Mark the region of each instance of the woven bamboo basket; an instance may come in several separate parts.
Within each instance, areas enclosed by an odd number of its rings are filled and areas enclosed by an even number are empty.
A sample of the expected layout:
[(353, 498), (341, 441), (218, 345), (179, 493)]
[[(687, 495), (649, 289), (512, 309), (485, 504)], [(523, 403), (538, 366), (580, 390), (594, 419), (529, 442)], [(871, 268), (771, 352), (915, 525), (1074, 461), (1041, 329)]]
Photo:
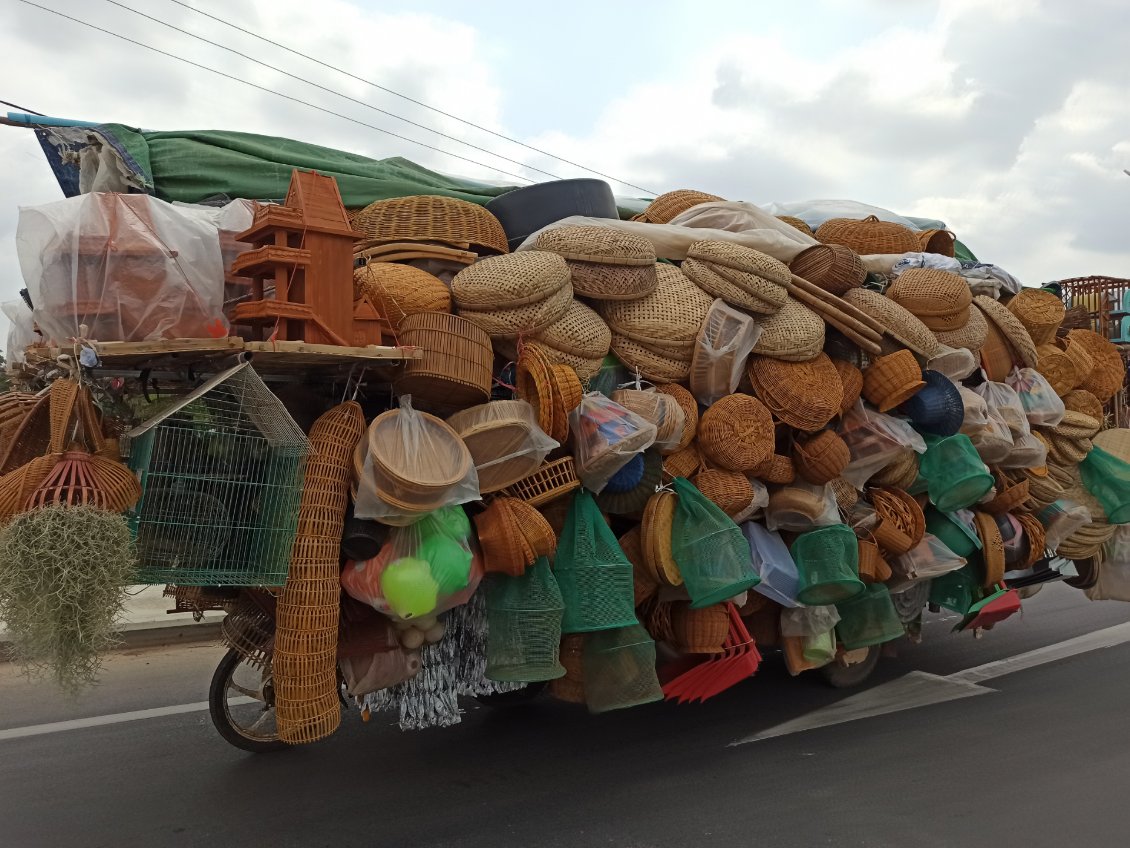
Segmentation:
[(759, 321), (762, 327), (762, 333), (753, 349), (753, 353), (787, 361), (802, 362), (812, 359), (822, 352), (825, 339), (825, 322), (820, 316), (790, 297), (777, 313)]
[(488, 257), (459, 272), (452, 280), (451, 291), (454, 304), (462, 311), (489, 312), (518, 309), (542, 302), (570, 285), (570, 272), (565, 260), (556, 254), (540, 251), (524, 251), (519, 253)]
[(420, 348), (423, 352), (423, 358), (409, 360), (405, 365), (403, 373), (393, 384), (398, 395), (411, 394), (415, 408), (444, 414), (489, 400), (492, 383), (493, 353), (489, 336), (472, 322), (457, 316), (438, 313), (419, 313), (405, 317), (400, 324), (400, 341), (403, 346)]
[(886, 412), (913, 396), (925, 385), (920, 367), (909, 349), (875, 359), (863, 373), (863, 396), (882, 412)]
[(810, 237), (815, 237), (815, 233), (807, 223), (801, 219), (793, 216), (781, 215), (776, 218)]
[(24, 511), (31, 496), (45, 480), (62, 454), (47, 454), (36, 458), (16, 469), (0, 477), (0, 523)]
[(840, 244), (848, 247), (860, 255), (883, 254), (900, 254), (920, 251), (920, 246), (916, 233), (908, 228), (898, 224), (881, 221), (874, 215), (861, 220), (842, 218), (829, 219), (816, 230), (815, 237), (823, 243)]
[(823, 428), (840, 413), (843, 400), (843, 388), (838, 371), (828, 356), (822, 352), (807, 362), (786, 362), (762, 356), (751, 356), (748, 365), (748, 375), (756, 394), (775, 416), (793, 428), (806, 432), (814, 432)]
[(517, 363), (515, 373), (515, 386), (517, 396), (531, 405), (537, 418), (538, 426), (556, 440), (560, 429), (560, 419), (554, 408), (553, 371), (546, 358), (538, 351), (527, 346), (523, 351)]
[(699, 423), (697, 436), (699, 447), (705, 457), (715, 464), (732, 471), (748, 471), (761, 466), (773, 452), (774, 430), (771, 414), (762, 402), (750, 395), (732, 394), (724, 397), (706, 410)]
[(651, 496), (645, 508), (641, 523), (641, 533), (643, 558), (656, 582), (663, 586), (679, 586), (683, 584), (683, 579), (673, 555), (672, 544), (672, 536), (677, 497), (672, 491), (663, 490)]
[(883, 557), (878, 546), (874, 541), (865, 539), (858, 539), (858, 546), (859, 554), (858, 571), (860, 579), (865, 583), (883, 583), (891, 579), (893, 573), (890, 567)]
[(1064, 396), (1074, 388), (1081, 380), (1075, 364), (1067, 355), (1065, 351), (1053, 344), (1037, 347), (1038, 359), (1037, 370), (1049, 383), (1057, 395)]
[(1078, 343), (1090, 356), (1093, 362), (1093, 367), (1088, 375), (1081, 379), (1079, 387), (1090, 392), (1105, 404), (1123, 387), (1127, 371), (1117, 347), (1106, 338), (1090, 330), (1084, 329), (1074, 329), (1067, 334), (1068, 344), (1067, 354), (1071, 357), (1071, 348)]
[(564, 315), (573, 301), (571, 287), (567, 284), (544, 299), (527, 305), (509, 309), (487, 310), (472, 310), (459, 307), (457, 313), (482, 329), (493, 339), (515, 339), (535, 334), (545, 329)]
[(1063, 399), (1066, 410), (1078, 412), (1099, 421), (1103, 420), (1104, 412), (1102, 403), (1092, 394), (1086, 390), (1076, 389), (1064, 394)]
[(629, 301), (614, 301), (598, 303), (597, 309), (609, 326), (614, 336), (620, 336), (674, 358), (683, 358), (677, 354), (684, 353), (689, 362), (699, 330), (713, 303), (713, 299), (676, 268), (670, 265), (656, 265), (657, 284), (647, 296)]
[(831, 244), (819, 244), (808, 248), (797, 255), (789, 265), (791, 272), (824, 290), (839, 296), (854, 288), (861, 286), (866, 279), (867, 272), (859, 255), (845, 245)]
[(971, 308), (968, 315), (968, 321), (961, 327), (956, 330), (948, 331), (935, 331), (935, 336), (939, 342), (952, 348), (965, 348), (977, 356), (987, 340), (989, 324), (983, 313), (979, 309)]
[(482, 206), (458, 199), (432, 195), (416, 195), (377, 201), (368, 205), (354, 216), (354, 228), (371, 240), (388, 241), (436, 241), (456, 246), (469, 244), (472, 250), (481, 254), (509, 253), (507, 239), (501, 223)]
[(539, 557), (554, 557), (557, 545), (557, 535), (549, 521), (533, 506), (519, 499), (505, 497), (501, 499), (516, 529), (524, 537), (535, 561)]
[(952, 232), (942, 229), (929, 229), (917, 232), (917, 237), (921, 252), (942, 255), (950, 258), (954, 258), (956, 237)]
[(1076, 386), (1087, 379), (1095, 369), (1096, 362), (1090, 351), (1090, 347), (1078, 336), (1074, 339), (1064, 337), (1055, 339), (1053, 345), (1065, 355), (1073, 364), (1077, 378)]
[(696, 434), (699, 420), (699, 414), (697, 402), (692, 394), (684, 387), (675, 382), (657, 386), (657, 391), (669, 395), (674, 398), (683, 412), (684, 423), (681, 437), (673, 450), (668, 451), (669, 453), (686, 448), (694, 438)]
[(823, 485), (839, 477), (851, 460), (850, 450), (845, 442), (833, 431), (825, 430), (804, 441), (798, 440), (794, 445), (793, 460), (797, 473), (807, 481), (816, 485)]
[(704, 496), (716, 505), (731, 518), (746, 509), (753, 500), (754, 492), (749, 480), (743, 473), (714, 469), (704, 469), (694, 476), (692, 482)]
[[(65, 447), (63, 436), (77, 393), (77, 384), (67, 380), (56, 380), (49, 394), (42, 397), (31, 409), (15, 431), (7, 444), (3, 459), (0, 463), (0, 475), (9, 473), (25, 465), (32, 460), (47, 453), (55, 435), (59, 436), (59, 444)], [(53, 428), (52, 420), (62, 414), (67, 415), (63, 424)], [(62, 412), (66, 406), (68, 399), (71, 407)], [(51, 397), (59, 395), (54, 404)]]
[(1030, 567), (1043, 557), (1046, 549), (1046, 529), (1034, 515), (1023, 513), (1013, 515), (1022, 527), (1028, 546), (1028, 554), (1024, 566)]
[(687, 249), (687, 260), (692, 259), (704, 264), (712, 271), (771, 307), (783, 305), (785, 294), (782, 288), (791, 282), (791, 272), (784, 263), (762, 252), (732, 242), (716, 240), (703, 240), (691, 244)]
[(680, 440), (684, 430), (685, 418), (683, 409), (672, 395), (657, 391), (640, 389), (619, 389), (612, 392), (610, 398), (657, 427), (656, 442), (660, 444), (669, 444)]
[(713, 654), (721, 652), (729, 631), (729, 616), (725, 604), (717, 604), (699, 609), (691, 609), (689, 602), (681, 601), (671, 604), (672, 645), (682, 653)]
[(921, 542), (925, 532), (925, 519), (923, 511), (914, 498), (902, 490), (893, 488), (877, 488), (870, 491), (869, 496), (876, 513), (878, 521), (873, 531), (876, 542), (886, 553), (897, 556), (906, 553)]
[(505, 490), (505, 494), (523, 501), (534, 507), (538, 507), (565, 496), (579, 488), (580, 483), (577, 477), (573, 456), (566, 456), (540, 466), (538, 470), (516, 482)]
[(557, 351), (587, 360), (601, 360), (609, 353), (611, 342), (611, 332), (604, 320), (593, 309), (581, 302), (574, 299), (563, 316), (551, 324), (535, 336), (534, 340)]
[(1007, 303), (1007, 308), (1026, 328), (1033, 342), (1037, 346), (1052, 343), (1058, 330), (1066, 315), (1066, 309), (1062, 301), (1052, 293), (1041, 289), (1025, 288)]
[(370, 426), (368, 437), (369, 456), (380, 496), (390, 504), (411, 509), (434, 509), (441, 506), (448, 491), (467, 476), (472, 464), (470, 452), (457, 433), (441, 419), (427, 413), (419, 413), (420, 424), (424, 428), (419, 440), (420, 450), (409, 451), (401, 436), (402, 410), (396, 409), (380, 414)]
[(699, 204), (713, 202), (719, 202), (724, 199), (714, 195), (694, 190), (682, 189), (662, 194), (655, 198), (642, 213), (632, 218), (632, 220), (649, 223), (664, 224), (668, 223), (683, 212)]
[(447, 286), (437, 277), (413, 266), (393, 263), (372, 262), (354, 270), (354, 297), (367, 296), (380, 315), (388, 320), (393, 327), (398, 327), (403, 319), (409, 315), (424, 312), (450, 313), (452, 309), (451, 295)]
[(534, 559), (532, 549), (516, 526), (503, 499), (496, 499), (473, 519), (482, 554), (484, 570), (488, 573), (499, 573), (514, 577), (521, 576)]
[(845, 293), (842, 298), (849, 304), (859, 309), (880, 323), (891, 338), (927, 358), (932, 358), (939, 353), (939, 343), (937, 338), (921, 320), (889, 298), (868, 289), (856, 288)]
[(872, 476), (868, 482), (872, 486), (889, 486), (904, 489), (910, 488), (918, 477), (920, 463), (918, 454), (910, 448), (905, 448), (899, 452), (898, 457)]
[[(566, 365), (574, 370), (581, 381), (587, 382), (596, 376), (601, 370), (604, 365), (604, 356), (597, 358), (586, 358), (560, 350), (535, 339), (529, 339), (524, 342), (524, 350), (535, 351), (543, 356), (545, 360), (552, 364)], [(611, 333), (609, 333), (609, 346), (611, 343)]]
[(996, 326), (1010, 348), (1014, 361), (1026, 367), (1036, 367), (1039, 358), (1035, 344), (1024, 325), (1001, 303), (984, 295), (977, 295), (974, 299), (974, 304), (979, 308), (990, 323)]
[(917, 316), (932, 331), (955, 331), (966, 325), (970, 318), (972, 293), (967, 282), (959, 275), (939, 270), (924, 268), (911, 268), (900, 274), (886, 292), (886, 296)]
[(831, 487), (838, 506), (841, 511), (846, 513), (854, 508), (859, 503), (859, 493), (854, 486), (842, 477), (838, 477), (828, 483)]
[(680, 477), (689, 479), (703, 466), (703, 458), (696, 443), (691, 442), (687, 447), (665, 456), (663, 466), (665, 477), (673, 480)]
[(1029, 481), (1025, 476), (1015, 480), (1001, 473), (994, 475), (996, 484), (996, 495), (990, 500), (978, 506), (990, 514), (1001, 514), (1018, 510), (1029, 499)]
[(840, 408), (841, 414), (846, 412), (854, 406), (861, 396), (863, 385), (863, 378), (862, 371), (851, 363), (838, 359), (833, 359), (832, 363), (838, 374), (843, 392), (843, 397)]
[(752, 472), (755, 477), (766, 483), (776, 485), (787, 485), (793, 483), (796, 477), (796, 469), (791, 457), (781, 454), (772, 454), (764, 464)]
[(659, 354), (630, 339), (613, 332), (611, 350), (629, 369), (637, 371), (642, 378), (655, 383), (676, 383), (686, 380), (690, 373), (690, 354), (685, 358), (676, 359)]
[(17, 392), (8, 392), (0, 395), (0, 459), (6, 450), (9, 440), (18, 430), (24, 420), (39, 400), (35, 395)]
[(653, 292), (657, 284), (655, 248), (648, 239), (616, 229), (596, 226), (563, 226), (544, 230), (536, 238), (533, 249), (557, 254), (567, 261), (572, 278), (573, 288), (579, 295), (600, 300), (634, 300)]
[(530, 449), (535, 423), (535, 413), (527, 402), (520, 400), (503, 400), (469, 408), (449, 417), (447, 422), (467, 446), (478, 473), (480, 493), (487, 494), (501, 490), (534, 473), (541, 465), (543, 457), (539, 451)]

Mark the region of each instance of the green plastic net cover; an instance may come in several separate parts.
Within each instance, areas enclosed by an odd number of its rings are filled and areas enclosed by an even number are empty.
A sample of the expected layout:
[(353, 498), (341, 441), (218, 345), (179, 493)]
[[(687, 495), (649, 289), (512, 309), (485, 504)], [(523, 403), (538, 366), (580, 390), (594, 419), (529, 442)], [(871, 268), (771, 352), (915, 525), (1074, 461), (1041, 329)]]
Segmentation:
[(532, 682), (556, 679), (564, 675), (566, 671), (559, 661), (559, 651), (564, 604), (560, 590), (546, 557), (541, 557), (519, 577), (498, 574), (487, 576), (487, 595), (488, 626), (486, 678), (506, 682)]
[(858, 575), (858, 544), (855, 534), (847, 525), (839, 524), (813, 530), (800, 535), (794, 542), (791, 551), (799, 573), (797, 600), (802, 604), (816, 606), (845, 602), (861, 594), (865, 587)]
[(836, 628), (838, 639), (845, 649), (853, 650), (887, 642), (903, 635), (905, 631), (886, 586), (878, 583), (867, 585), (863, 594), (852, 600), (836, 605), (842, 617)]
[(597, 632), (586, 636), (583, 658), (584, 691), (588, 708), (595, 713), (630, 707), (663, 699), (663, 695), (656, 673), (656, 655), (655, 644), (644, 628), (638, 625)]
[(673, 521), (672, 552), (692, 601), (691, 606), (697, 609), (725, 601), (758, 584), (760, 580), (753, 567), (750, 547), (741, 530), (720, 508), (709, 500), (685, 478), (675, 478), (674, 486), (678, 499)]

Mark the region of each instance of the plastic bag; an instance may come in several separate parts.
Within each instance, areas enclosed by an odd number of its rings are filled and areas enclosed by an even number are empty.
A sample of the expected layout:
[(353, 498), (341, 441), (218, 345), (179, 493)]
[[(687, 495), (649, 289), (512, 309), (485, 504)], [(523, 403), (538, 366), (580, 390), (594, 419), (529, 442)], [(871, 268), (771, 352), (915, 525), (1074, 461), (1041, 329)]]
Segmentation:
[(1090, 451), (1078, 467), (1081, 479), (1088, 492), (1100, 503), (1108, 523), (1114, 525), (1122, 525), (1130, 522), (1130, 464), (1104, 450), (1096, 445)]
[(890, 563), (894, 572), (912, 582), (935, 578), (963, 567), (967, 561), (953, 552), (937, 537), (927, 532), (920, 543), (910, 551), (898, 557), (891, 559)]
[(396, 647), (390, 650), (377, 652), (370, 655), (340, 658), (338, 663), (345, 685), (347, 694), (354, 697), (360, 697), (370, 693), (389, 688), (414, 677), (420, 670), (421, 664), (419, 651), (409, 651), (401, 647)]
[(691, 364), (690, 387), (700, 404), (710, 406), (724, 396), (736, 391), (744, 371), (747, 360), (763, 331), (763, 327), (747, 315), (729, 306), (720, 299), (716, 299), (708, 312), (697, 339)]
[(1028, 422), (1033, 426), (1055, 426), (1061, 423), (1065, 414), (1065, 403), (1055, 392), (1046, 378), (1033, 368), (1017, 368), (1012, 371), (1007, 379), (1007, 384), (1017, 392)]
[(1116, 530), (1111, 539), (1104, 545), (1102, 562), (1099, 566), (1099, 579), (1092, 588), (1085, 590), (1086, 596), (1092, 600), (1107, 600), (1130, 601), (1130, 525), (1121, 525)]
[(498, 491), (522, 479), (539, 468), (548, 454), (560, 445), (538, 426), (537, 414), (529, 403), (523, 400), (490, 402), (465, 409), (449, 417), (446, 422), (460, 435), (471, 454), (476, 470), (480, 492), (484, 494)]
[(482, 577), (483, 569), (481, 559), (472, 547), (470, 523), (460, 505), (436, 510), (408, 527), (395, 527), (378, 555), (369, 561), (348, 562), (341, 576), (342, 586), (350, 596), (395, 619), (405, 621), (436, 615), (464, 603), (470, 598)]
[(1033, 434), (1029, 433), (1016, 439), (1011, 450), (1006, 457), (997, 463), (1001, 468), (1010, 469), (1022, 469), (1039, 468), (1046, 465), (1048, 450), (1047, 445)]
[(969, 437), (981, 458), (987, 464), (994, 465), (1008, 458), (1013, 448), (1013, 440), (1011, 432), (1004, 420), (996, 413), (991, 411), (985, 399), (976, 392), (960, 385), (959, 389), (965, 409), (965, 416), (960, 432)]
[(657, 433), (656, 426), (637, 414), (599, 393), (591, 392), (584, 396), (579, 406), (570, 415), (570, 426), (578, 475), (585, 488), (594, 493), (602, 492), (608, 481), (633, 457), (653, 444)]
[(10, 322), (5, 353), (8, 365), (23, 364), (26, 360), (26, 348), (37, 341), (38, 337), (34, 328), (34, 316), (23, 300), (13, 300), (0, 304), (0, 309)]
[(685, 412), (673, 396), (657, 391), (648, 384), (641, 382), (634, 382), (610, 393), (609, 397), (615, 402), (634, 412), (656, 427), (657, 435), (652, 447), (662, 452), (667, 452), (676, 449), (681, 441), (685, 427), (686, 419)]
[(767, 529), (771, 531), (782, 530), (797, 532), (805, 532), (818, 527), (842, 524), (833, 489), (830, 484), (817, 485), (799, 479), (770, 493), (765, 522)]
[(940, 344), (938, 353), (928, 360), (928, 369), (940, 372), (955, 382), (959, 382), (972, 374), (979, 366), (979, 361), (970, 350), (963, 348), (953, 348)]
[(848, 446), (852, 460), (840, 475), (856, 488), (861, 489), (873, 475), (898, 458), (904, 448), (910, 448), (920, 454), (925, 453), (926, 445), (922, 437), (906, 422), (886, 414), (867, 409), (860, 400), (844, 415), (837, 432)]
[(1013, 439), (1029, 433), (1030, 429), (1024, 407), (1017, 392), (1008, 384), (986, 381), (972, 390), (984, 399), (990, 415), (995, 415), (1006, 424)]
[(780, 615), (780, 631), (782, 636), (808, 639), (832, 632), (842, 617), (835, 605), (799, 607), (783, 610)]
[(169, 338), (226, 338), (229, 326), (223, 314), (224, 274), (218, 231), (214, 225), (146, 194), (91, 193), (36, 207), (21, 208), (17, 232), (17, 252), (38, 325), (44, 336), (57, 342), (80, 336), (84, 324), (87, 338), (103, 341), (142, 341)]
[(1070, 537), (1078, 530), (1091, 522), (1091, 514), (1086, 507), (1069, 500), (1060, 499), (1039, 512), (1036, 517), (1046, 528), (1046, 549), (1056, 551), (1061, 543)]
[(760, 583), (754, 587), (755, 591), (786, 608), (800, 606), (796, 600), (798, 570), (787, 546), (778, 533), (769, 530), (755, 522), (747, 522), (740, 526), (750, 547), (753, 568), (760, 578)]

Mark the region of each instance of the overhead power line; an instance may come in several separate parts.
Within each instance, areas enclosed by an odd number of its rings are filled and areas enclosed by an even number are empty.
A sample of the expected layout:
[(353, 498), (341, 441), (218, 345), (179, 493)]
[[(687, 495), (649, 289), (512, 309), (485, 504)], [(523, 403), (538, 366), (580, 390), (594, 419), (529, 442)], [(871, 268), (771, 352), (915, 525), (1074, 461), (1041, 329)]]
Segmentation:
[(56, 10), (28, 0), (18, 0), (25, 4), (134, 45), (209, 72), (224, 78), (350, 122), (384, 134), (487, 169), (529, 183), (535, 182), (534, 180), (429, 144), (368, 123), (352, 117), (218, 70), (136, 40)]
[(443, 110), (326, 62), (310, 55), (268, 38), (180, 0), (169, 0), (177, 5), (222, 24), (237, 31), (340, 74), (438, 114), (545, 156), (623, 185), (646, 193), (653, 196), (657, 193), (555, 154)]
[(25, 113), (42, 117), (46, 117), (43, 113), (24, 107), (18, 105), (5, 100), (0, 100), (0, 104), (7, 106)]

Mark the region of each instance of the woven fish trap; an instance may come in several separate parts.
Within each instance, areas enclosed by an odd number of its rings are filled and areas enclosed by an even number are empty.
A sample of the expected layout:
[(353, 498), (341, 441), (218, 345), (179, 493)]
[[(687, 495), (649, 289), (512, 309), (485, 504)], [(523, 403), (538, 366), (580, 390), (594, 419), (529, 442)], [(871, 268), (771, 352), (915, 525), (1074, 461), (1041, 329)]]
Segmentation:
[(639, 343), (613, 332), (611, 349), (626, 367), (639, 372), (640, 377), (655, 383), (675, 383), (683, 381), (689, 377), (691, 365), (689, 354), (685, 359), (676, 359), (658, 354)]
[(281, 740), (290, 744), (309, 744), (330, 736), (340, 726), (341, 716), (341, 704), (336, 692), (332, 695), (325, 695), (319, 698), (301, 701), (287, 702), (277, 699), (276, 716), (280, 728), (279, 735)]
[(705, 497), (716, 505), (731, 518), (748, 508), (754, 497), (754, 491), (748, 477), (742, 473), (717, 469), (704, 469), (694, 476), (692, 482)]
[(916, 232), (898, 224), (879, 220), (875, 215), (861, 220), (842, 218), (829, 219), (816, 230), (815, 236), (820, 242), (845, 245), (860, 255), (885, 254), (898, 254), (918, 252), (920, 247)]
[(816, 485), (823, 485), (839, 477), (851, 460), (850, 450), (844, 440), (831, 430), (825, 430), (805, 440), (799, 440), (795, 443), (792, 455), (794, 465), (798, 474), (807, 481)]
[(793, 216), (781, 215), (776, 218), (810, 237), (815, 237), (815, 233), (807, 223), (801, 219)]
[(1036, 346), (1024, 325), (1001, 303), (985, 295), (977, 295), (974, 299), (974, 304), (980, 309), (991, 324), (996, 326), (1011, 350), (1014, 360), (1026, 367), (1036, 367), (1039, 359)]
[(1081, 379), (1074, 363), (1065, 352), (1053, 344), (1039, 346), (1037, 350), (1038, 358), (1037, 371), (1045, 377), (1057, 395), (1063, 396), (1070, 392), (1074, 386), (1078, 385)]
[(750, 395), (732, 394), (722, 398), (703, 413), (697, 432), (698, 445), (704, 456), (713, 463), (732, 471), (749, 471), (762, 465), (774, 450), (774, 428), (771, 414), (762, 402)]
[(873, 361), (863, 373), (863, 396), (881, 412), (885, 412), (897, 406), (917, 393), (925, 384), (922, 378), (922, 371), (912, 353), (908, 349), (880, 357)]
[(688, 389), (676, 383), (669, 383), (656, 386), (657, 391), (669, 395), (674, 398), (684, 413), (684, 422), (682, 435), (675, 450), (681, 450), (687, 447), (695, 437), (699, 420), (699, 413), (697, 401)]
[(855, 288), (841, 296), (849, 304), (856, 307), (880, 323), (891, 338), (927, 358), (932, 358), (940, 352), (939, 340), (922, 321), (892, 300), (877, 292), (861, 288)]
[(1077, 389), (1066, 393), (1062, 396), (1066, 410), (1074, 411), (1099, 421), (1104, 420), (1104, 411), (1102, 403), (1091, 393), (1082, 389)]
[[(341, 595), (335, 594), (331, 603), (317, 604), (309, 603), (314, 597), (300, 598), (298, 602), (292, 603), (286, 600), (286, 589), (276, 608), (277, 631), (288, 630), (298, 632), (337, 632), (339, 609), (338, 602)], [(312, 671), (323, 671), (327, 668), (332, 670), (332, 666), (318, 666), (318, 655), (281, 655), (276, 650), (275, 661), (276, 672), (292, 666), (297, 667), (312, 663), (315, 667)]]
[[(296, 655), (301, 656), (323, 654), (332, 650), (336, 652), (338, 637), (337, 630), (300, 631), (287, 629), (276, 632), (274, 639), (274, 649), (286, 655)], [(315, 696), (322, 693), (314, 693)]]
[(968, 321), (958, 329), (950, 331), (935, 331), (935, 336), (939, 342), (952, 348), (964, 348), (971, 351), (976, 357), (988, 338), (988, 322), (984, 315), (979, 309), (971, 308), (968, 314)]
[(861, 396), (863, 385), (863, 375), (861, 370), (854, 365), (841, 359), (832, 359), (832, 363), (836, 370), (840, 380), (843, 396), (839, 412), (845, 413), (854, 406)]
[(952, 258), (954, 257), (956, 237), (952, 232), (942, 229), (930, 229), (917, 232), (920, 252), (936, 254)]
[(482, 206), (458, 199), (433, 195), (416, 195), (377, 201), (368, 205), (354, 216), (354, 228), (371, 240), (390, 241), (436, 241), (455, 246), (468, 245), (476, 252), (482, 254), (504, 254), (509, 252), (508, 242), (501, 223)]
[(642, 213), (633, 217), (632, 220), (650, 223), (665, 224), (689, 209), (702, 203), (719, 202), (724, 199), (715, 195), (688, 189), (681, 189), (662, 194), (655, 198)]
[(714, 300), (675, 267), (664, 264), (655, 265), (658, 285), (645, 297), (630, 301), (599, 303), (597, 308), (611, 329), (612, 333), (662, 353), (670, 355), (685, 351), (686, 359), (690, 359), (699, 330)]
[(452, 299), (460, 311), (488, 312), (517, 309), (540, 303), (565, 288), (570, 287), (570, 272), (565, 260), (556, 254), (540, 251), (524, 251), (517, 253), (485, 258), (455, 274), (451, 286)]
[(729, 616), (725, 604), (716, 604), (698, 609), (692, 609), (688, 601), (676, 601), (671, 606), (672, 645), (683, 653), (710, 654), (720, 653), (728, 635), (730, 625)]
[(1117, 347), (1106, 338), (1088, 329), (1075, 329), (1068, 332), (1067, 339), (1069, 344), (1067, 354), (1071, 357), (1071, 346), (1078, 344), (1089, 354), (1093, 362), (1093, 367), (1088, 375), (1082, 378), (1079, 387), (1090, 392), (1105, 404), (1123, 387), (1127, 370)]
[(409, 315), (424, 312), (450, 313), (452, 309), (450, 290), (439, 278), (413, 266), (393, 263), (371, 262), (354, 270), (354, 297), (367, 296), (379, 314), (394, 327), (398, 327), (403, 319)]
[(777, 314), (757, 320), (762, 327), (762, 333), (753, 349), (753, 353), (782, 360), (800, 362), (810, 360), (822, 352), (825, 338), (825, 322), (819, 315), (792, 298), (788, 298)]
[(803, 250), (792, 261), (789, 266), (791, 272), (824, 290), (836, 295), (841, 296), (852, 289), (861, 286), (866, 279), (867, 272), (859, 255), (846, 246), (837, 244), (818, 244)]
[(611, 342), (611, 331), (603, 319), (590, 307), (574, 299), (564, 314), (536, 335), (533, 340), (558, 351), (588, 360), (601, 360), (609, 353)]
[(761, 356), (751, 356), (748, 365), (748, 376), (758, 397), (781, 421), (801, 431), (814, 432), (823, 428), (840, 412), (843, 399), (843, 387), (837, 370), (828, 356), (822, 352), (807, 362), (788, 362)]
[(1053, 342), (1057, 331), (1066, 316), (1066, 308), (1063, 303), (1056, 295), (1041, 289), (1025, 288), (1007, 303), (1006, 307), (1026, 328), (1034, 344), (1038, 346)]
[(540, 466), (538, 470), (507, 488), (504, 493), (509, 496), (522, 500), (534, 507), (538, 507), (568, 495), (580, 487), (580, 482), (577, 477), (573, 456), (566, 456)]
[(917, 316), (932, 331), (955, 331), (966, 325), (969, 321), (972, 293), (967, 282), (959, 275), (939, 270), (924, 268), (911, 268), (900, 274), (886, 292), (886, 296)]
[(394, 387), (398, 395), (411, 394), (415, 408), (444, 414), (489, 400), (492, 384), (493, 352), (489, 336), (475, 324), (459, 316), (437, 313), (418, 313), (406, 317), (400, 324), (400, 341), (403, 346), (421, 348), (424, 357), (407, 361), (401, 376), (395, 380)]

